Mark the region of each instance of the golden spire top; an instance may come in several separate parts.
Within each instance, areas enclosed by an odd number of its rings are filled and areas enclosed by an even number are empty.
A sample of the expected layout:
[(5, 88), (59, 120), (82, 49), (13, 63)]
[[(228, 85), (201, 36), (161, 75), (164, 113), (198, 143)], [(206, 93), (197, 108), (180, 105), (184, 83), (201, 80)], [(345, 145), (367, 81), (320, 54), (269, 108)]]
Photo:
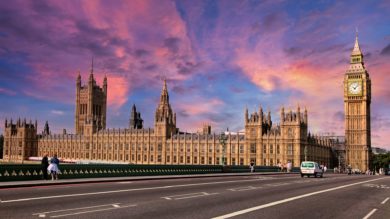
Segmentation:
[(362, 54), (358, 41), (358, 30), (356, 26), (356, 30), (355, 41), (354, 47), (352, 51), (352, 55), (362, 55)]

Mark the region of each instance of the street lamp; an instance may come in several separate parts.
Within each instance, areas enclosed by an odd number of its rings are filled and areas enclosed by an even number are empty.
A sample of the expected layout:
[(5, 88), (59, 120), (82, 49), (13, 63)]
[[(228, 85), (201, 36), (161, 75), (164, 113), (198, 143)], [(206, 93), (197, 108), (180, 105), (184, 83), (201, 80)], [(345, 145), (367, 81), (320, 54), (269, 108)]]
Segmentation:
[(220, 154), (221, 156), (221, 162), (220, 160), (221, 165), (225, 165), (226, 164), (225, 159), (225, 153), (226, 137), (224, 132), (221, 132), (219, 139), (219, 142), (222, 147), (222, 153)]

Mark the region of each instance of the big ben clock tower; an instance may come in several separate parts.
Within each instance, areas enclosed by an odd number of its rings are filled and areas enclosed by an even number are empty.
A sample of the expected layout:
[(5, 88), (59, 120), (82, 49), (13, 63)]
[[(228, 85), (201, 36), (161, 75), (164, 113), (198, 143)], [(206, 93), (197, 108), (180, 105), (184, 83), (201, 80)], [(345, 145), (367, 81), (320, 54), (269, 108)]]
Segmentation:
[(354, 169), (358, 169), (362, 171), (365, 171), (370, 168), (371, 156), (371, 141), (370, 118), (371, 88), (371, 81), (368, 73), (364, 66), (363, 55), (358, 42), (358, 37), (356, 34), (355, 44), (351, 54), (350, 65), (344, 76), (344, 99), (345, 121), (346, 156), (346, 163)]

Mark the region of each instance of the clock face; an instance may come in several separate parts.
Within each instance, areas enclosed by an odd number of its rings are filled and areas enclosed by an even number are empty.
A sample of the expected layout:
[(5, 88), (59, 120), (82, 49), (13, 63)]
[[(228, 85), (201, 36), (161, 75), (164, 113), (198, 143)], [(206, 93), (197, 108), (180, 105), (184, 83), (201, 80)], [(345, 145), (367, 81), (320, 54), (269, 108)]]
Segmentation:
[(358, 82), (357, 81), (349, 83), (349, 85), (348, 90), (350, 94), (355, 94), (353, 95), (361, 94), (362, 89), (361, 82)]

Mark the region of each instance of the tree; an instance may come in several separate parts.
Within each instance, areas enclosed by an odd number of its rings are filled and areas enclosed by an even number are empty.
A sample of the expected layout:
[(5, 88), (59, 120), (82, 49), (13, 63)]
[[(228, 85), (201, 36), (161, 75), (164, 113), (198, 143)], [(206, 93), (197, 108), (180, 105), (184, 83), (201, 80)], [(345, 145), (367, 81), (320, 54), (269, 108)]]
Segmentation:
[(0, 135), (0, 159), (4, 158), (3, 157), (3, 151), (4, 137), (3, 135)]
[(390, 160), (390, 152), (389, 152), (385, 154), (377, 154), (373, 155), (373, 165), (376, 170), (380, 169), (378, 168), (383, 168), (387, 169), (389, 168)]

